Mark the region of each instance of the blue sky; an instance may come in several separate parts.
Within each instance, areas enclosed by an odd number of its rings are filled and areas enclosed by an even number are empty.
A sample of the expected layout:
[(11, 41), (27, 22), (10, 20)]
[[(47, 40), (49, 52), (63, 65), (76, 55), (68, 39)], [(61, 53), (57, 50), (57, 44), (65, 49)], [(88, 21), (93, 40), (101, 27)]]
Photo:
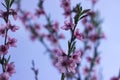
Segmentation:
[[(36, 67), (39, 68), (39, 80), (60, 80), (60, 74), (58, 74), (58, 72), (51, 64), (51, 62), (48, 54), (42, 54), (45, 50), (41, 43), (37, 42), (39, 41), (31, 42), (28, 36), (30, 34), (23, 28), (21, 23), (18, 22), (20, 21), (14, 21), (20, 26), (20, 30), (19, 30), (14, 34), (10, 34), (13, 36), (17, 38), (18, 39), (17, 48), (14, 48), (10, 49), (10, 52), (12, 56), (11, 61), (14, 61), (16, 66), (16, 74), (10, 79), (13, 80), (34, 80), (34, 76), (32, 71), (30, 70), (31, 64), (31, 60), (34, 59), (36, 64)], [(101, 65), (102, 71), (103, 69), (104, 80), (110, 80), (108, 79), (112, 76), (116, 76), (118, 75), (118, 71), (120, 67), (120, 35), (119, 37), (120, 32), (119, 29), (120, 29), (119, 25), (120, 13), (120, 9), (119, 11), (120, 4), (120, 0), (99, 0), (98, 4), (96, 5), (96, 9), (100, 10), (101, 17), (103, 20), (104, 21), (102, 25), (103, 30), (105, 33), (108, 39), (102, 40), (100, 47), (101, 54), (102, 58)], [(51, 14), (51, 18), (56, 20), (60, 20), (60, 23), (63, 24), (64, 20), (65, 19), (58, 16), (61, 16), (62, 11), (63, 10), (59, 8), (59, 4), (60, 4), (58, 0), (46, 0), (45, 5), (46, 10)], [(29, 0), (29, 3), (28, 0), (22, 0), (22, 5), (25, 10), (28, 10), (33, 11), (36, 6), (37, 8), (36, 3), (39, 1), (37, 0)], [(84, 8), (90, 8), (90, 2), (89, 0), (83, 1), (81, 0), (81, 5), (82, 4)], [(80, 1), (80, 0), (76, 0), (71, 2), (73, 3), (74, 4)], [(2, 8), (1, 4), (0, 6), (0, 10)]]

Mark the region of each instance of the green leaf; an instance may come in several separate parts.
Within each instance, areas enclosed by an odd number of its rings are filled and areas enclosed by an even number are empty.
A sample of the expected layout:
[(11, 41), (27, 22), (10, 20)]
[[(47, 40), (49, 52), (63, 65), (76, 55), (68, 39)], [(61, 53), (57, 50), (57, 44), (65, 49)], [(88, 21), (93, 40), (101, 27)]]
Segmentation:
[(11, 56), (9, 56), (6, 62), (7, 65), (9, 61), (11, 57)]
[(81, 14), (81, 15), (85, 14), (90, 11), (90, 9), (86, 9), (82, 11)]
[(64, 80), (65, 76), (64, 72), (63, 74), (62, 72), (61, 79), (62, 80)]
[(82, 8), (80, 5), (81, 4), (77, 4), (76, 9), (77, 7), (77, 9), (81, 14)]
[(79, 20), (80, 20), (87, 16), (88, 15), (84, 15), (80, 17)]
[(5, 4), (1, 2), (2, 5), (7, 9), (6, 5)]
[(68, 48), (70, 48), (70, 41), (68, 41)]
[(73, 43), (72, 41), (71, 48), (74, 47), (76, 42), (74, 41)]
[(10, 8), (14, 2), (14, 0), (12, 0), (10, 3)]
[(9, 4), (10, 0), (5, 0), (6, 6), (8, 10), (9, 8)]
[(81, 4), (77, 4), (76, 8), (77, 12), (77, 13), (74, 19), (76, 25), (78, 22), (78, 21), (88, 15), (85, 14), (91, 9), (87, 9), (83, 10), (82, 8), (83, 7), (79, 5)]
[(70, 49), (70, 53), (74, 52), (75, 48), (75, 44), (76, 42), (75, 41), (71, 43)]
[(82, 8), (79, 4), (79, 13), (81, 13), (82, 9)]
[(40, 9), (43, 9), (43, 3), (44, 1), (43, 0), (39, 0), (39, 4), (38, 5)]
[(77, 24), (79, 16), (78, 13), (74, 18), (75, 25), (76, 24)]

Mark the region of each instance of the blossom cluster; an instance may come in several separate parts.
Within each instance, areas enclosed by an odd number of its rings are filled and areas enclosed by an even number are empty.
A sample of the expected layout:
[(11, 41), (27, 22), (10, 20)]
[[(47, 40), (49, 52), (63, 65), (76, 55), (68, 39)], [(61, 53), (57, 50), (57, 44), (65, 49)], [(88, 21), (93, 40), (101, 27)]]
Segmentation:
[(61, 72), (59, 73), (63, 73), (66, 74), (71, 72), (71, 73), (75, 74), (77, 71), (76, 72), (77, 65), (80, 61), (81, 52), (79, 50), (74, 52), (72, 55), (68, 56), (65, 52), (60, 49), (54, 49), (52, 53), (53, 53), (53, 55), (54, 59), (52, 60), (54, 60), (53, 63), (56, 68), (57, 66), (57, 69)]
[[(82, 6), (79, 4), (77, 4), (72, 10), (71, 1), (72, 0), (61, 0), (61, 9), (62, 7), (64, 11), (63, 14), (67, 20), (65, 20), (64, 24), (61, 28), (62, 29), (66, 31), (70, 31), (70, 38), (68, 41), (68, 50), (64, 51), (64, 49), (59, 41), (61, 39), (65, 39), (65, 37), (63, 33), (59, 33), (60, 29), (60, 26), (59, 22), (51, 20), (50, 16), (48, 15), (43, 6), (44, 0), (39, 0), (38, 7), (35, 11), (36, 12), (32, 13), (29, 11), (22, 10), (21, 8), (17, 8), (20, 9), (20, 13), (19, 17), (22, 22), (27, 30), (30, 32), (30, 37), (32, 40), (39, 39), (39, 40), (43, 45), (46, 49), (48, 53), (50, 53), (51, 58), (53, 62), (53, 64), (59, 71), (62, 75), (60, 80), (64, 80), (66, 77), (68, 80), (71, 79), (82, 80), (83, 78), (86, 80), (99, 80), (99, 77), (96, 66), (99, 64), (100, 64), (100, 60), (101, 58), (99, 53), (99, 49), (98, 49), (100, 42), (101, 39), (105, 38), (105, 34), (103, 33), (101, 28), (100, 25), (102, 21), (100, 19), (99, 21), (99, 16), (97, 11), (94, 10), (95, 4), (96, 4), (98, 0), (91, 0), (92, 4), (92, 8), (91, 11), (88, 9), (83, 10)], [(82, 41), (84, 47), (82, 49), (80, 46), (78, 52), (77, 50), (76, 43), (78, 40)], [(77, 26), (79, 25), (78, 21), (82, 20), (82, 25), (83, 23), (84, 29), (82, 33), (79, 28)], [(46, 20), (46, 24), (41, 24), (41, 22), (37, 22), (41, 17), (45, 17)], [(32, 70), (34, 71), (35, 75), (35, 79), (37, 80), (38, 70), (36, 70), (33, 66)], [(82, 63), (82, 59), (85, 59), (86, 61), (85, 67)], [(87, 54), (87, 52), (89, 49), (89, 54)], [(49, 45), (48, 43), (50, 42), (51, 44)], [(82, 69), (83, 67), (83, 70), (79, 70)], [(90, 55), (92, 54), (93, 56)], [(71, 74), (73, 75), (68, 75)]]
[(66, 18), (67, 17), (71, 15), (71, 4), (70, 0), (62, 0), (61, 2), (61, 6), (64, 10), (64, 14)]
[[(56, 21), (52, 23), (50, 22), (52, 22), (49, 17), (46, 13), (44, 9), (38, 8), (40, 9), (36, 9), (35, 12), (36, 13), (27, 12), (23, 10), (21, 10), (23, 11), (19, 13), (22, 15), (19, 15), (19, 19), (21, 20), (25, 27), (30, 33), (30, 37), (32, 41), (33, 40), (39, 39), (41, 41), (42, 40), (43, 42), (43, 39), (48, 39), (46, 40), (50, 41), (50, 43), (54, 44), (58, 44), (58, 40), (60, 39), (64, 39), (66, 37), (61, 33), (59, 33), (59, 25), (58, 21)], [(47, 22), (46, 24), (41, 24), (37, 22), (34, 22), (37, 18), (38, 21), (40, 17), (45, 17)], [(34, 23), (32, 24), (29, 22), (33, 21)], [(42, 32), (43, 30), (47, 31), (46, 32)], [(42, 9), (42, 13), (40, 13), (41, 11)], [(35, 16), (40, 16), (38, 17)], [(44, 29), (42, 28), (44, 27)]]
[(5, 7), (3, 8), (6, 8), (6, 11), (0, 10), (0, 18), (4, 20), (5, 22), (5, 24), (1, 24), (0, 27), (0, 32), (1, 42), (3, 39), (3, 43), (1, 44), (0, 45), (0, 65), (2, 66), (2, 70), (4, 71), (0, 71), (3, 73), (0, 73), (0, 80), (9, 80), (9, 79), (15, 72), (15, 66), (13, 62), (10, 62), (10, 60), (11, 56), (10, 56), (7, 58), (9, 51), (10, 48), (12, 47), (16, 47), (16, 45), (17, 39), (10, 37), (8, 34), (9, 31), (14, 32), (19, 29), (16, 25), (11, 24), (9, 17), (10, 15), (11, 17), (11, 14), (16, 21), (17, 16), (17, 12), (13, 9), (11, 9), (12, 3), (13, 5), (14, 0), (10, 0), (9, 2), (9, 0), (5, 0), (4, 3), (1, 4)]
[(0, 74), (0, 80), (9, 80), (9, 79), (15, 72), (15, 66), (13, 62), (12, 62), (8, 64), (7, 63), (6, 68), (4, 72)]
[[(35, 8), (35, 12), (33, 13), (29, 11), (26, 11), (20, 8), (18, 9), (20, 9), (19, 12), (20, 10), (19, 14), (20, 12), (19, 18), (25, 27), (30, 33), (30, 39), (33, 41), (37, 39), (41, 42), (46, 49), (46, 51), (50, 53), (52, 52), (51, 46), (52, 45), (54, 46), (52, 46), (54, 49), (57, 45), (57, 47), (61, 45), (59, 45), (59, 40), (63, 39), (66, 37), (62, 34), (64, 33), (59, 32), (60, 28), (60, 26), (58, 22), (59, 21), (52, 21), (49, 16), (44, 9), (43, 4), (44, 0), (40, 0), (39, 2), (39, 6), (36, 10)], [(40, 21), (38, 24), (37, 20), (38, 22), (41, 17), (44, 17), (46, 20), (46, 24), (42, 24)], [(37, 78), (36, 71), (32, 69), (34, 71), (35, 75), (35, 79), (37, 80)], [(50, 45), (47, 44), (50, 43)], [(51, 55), (53, 54), (49, 54)]]
[[(55, 21), (51, 20), (51, 18), (47, 13), (45, 10), (43, 5), (45, 0), (39, 0), (38, 7), (39, 8), (36, 8), (34, 13), (22, 9), (19, 2), (22, 0), (16, 0), (17, 6), (18, 6), (17, 11), (11, 8), (12, 4), (13, 4), (14, 0), (4, 0), (4, 3), (2, 3), (6, 11), (0, 10), (0, 18), (4, 20), (6, 24), (1, 24), (0, 27), (0, 36), (2, 44), (0, 44), (0, 63), (2, 70), (0, 74), (0, 80), (9, 80), (10, 77), (16, 72), (15, 70), (15, 66), (13, 62), (10, 62), (10, 55), (8, 58), (9, 53), (9, 49), (12, 47), (16, 47), (17, 39), (14, 38), (9, 35), (8, 32), (16, 32), (19, 28), (11, 23), (9, 16), (12, 16), (15, 21), (17, 18), (17, 13), (19, 13), (18, 17), (25, 27), (30, 33), (30, 39), (33, 41), (37, 39), (41, 42), (46, 49), (47, 52), (50, 53), (51, 59), (53, 63), (53, 65), (57, 68), (61, 75), (61, 80), (66, 80), (64, 79), (71, 80), (99, 80), (102, 78), (98, 74), (98, 68), (95, 67), (100, 64), (101, 56), (100, 58), (99, 48), (98, 50), (100, 43), (101, 39), (105, 38), (105, 35), (102, 30), (101, 25), (102, 20), (100, 19), (99, 18), (99, 14), (100, 13), (95, 10), (94, 9), (96, 4), (98, 0), (91, 0), (92, 5), (91, 9), (85, 9), (80, 5), (82, 4), (78, 4), (73, 8), (72, 9), (71, 0), (59, 0), (62, 2), (61, 3), (60, 7), (63, 8), (63, 14), (65, 17), (65, 21), (62, 27), (59, 22), (60, 21)], [(62, 31), (60, 30), (68, 31), (71, 33), (67, 43), (63, 45), (68, 45), (67, 50), (65, 50), (65, 46), (61, 46), (61, 43), (59, 42), (61, 39), (65, 39), (65, 35), (59, 31)], [(35, 68), (35, 65), (33, 60), (32, 63), (32, 68), (31, 68), (35, 75), (35, 80), (38, 80), (38, 76), (39, 70)], [(79, 21), (81, 21), (81, 19), (84, 27), (83, 32), (79, 28)], [(83, 44), (83, 48), (81, 47), (77, 47), (76, 44), (80, 40)], [(42, 23), (38, 21), (42, 18), (40, 17), (44, 17), (46, 21), (46, 23), (42, 24)], [(120, 73), (119, 76), (111, 78), (111, 80), (119, 80), (120, 78)]]
[[(85, 58), (81, 58), (86, 60), (86, 62), (85, 66), (83, 66), (83, 74), (85, 75), (84, 78), (86, 80), (99, 80), (101, 78), (98, 73), (98, 70), (100, 69), (96, 68), (100, 63), (101, 56), (100, 58), (100, 56), (98, 47), (99, 47), (101, 39), (104, 39), (105, 37), (105, 35), (102, 30), (101, 23), (102, 21), (99, 16), (100, 16), (99, 13), (100, 12), (95, 11), (94, 8), (97, 1), (98, 0), (93, 0), (91, 1), (92, 3), (92, 7), (91, 11), (88, 12), (86, 17), (82, 20), (82, 23), (84, 27), (84, 29), (82, 33), (83, 35), (84, 33), (84, 47), (83, 52), (84, 56), (83, 54), (82, 57), (85, 56)], [(89, 55), (86, 55), (88, 50), (89, 50)]]
[[(59, 33), (60, 28), (59, 24), (56, 20), (54, 23), (46, 13), (43, 6), (43, 0), (40, 0), (39, 3), (39, 9), (36, 9), (34, 14), (30, 13), (32, 12), (27, 12), (21, 9), (20, 11), (21, 11), (20, 19), (23, 23), (24, 24), (26, 29), (30, 31), (31, 35), (31, 39), (33, 40), (38, 38), (49, 53), (51, 53), (50, 55), (52, 56), (52, 60), (54, 64), (54, 65), (62, 74), (67, 75), (67, 73), (72, 73), (74, 74), (78, 72), (78, 65), (80, 61), (81, 53), (81, 49), (80, 51), (76, 51), (76, 47), (75, 45), (76, 41), (75, 41), (76, 39), (81, 40), (85, 39), (84, 38), (84, 36), (80, 31), (77, 27), (77, 23), (80, 19), (84, 18), (84, 17), (89, 10), (82, 10), (80, 11), (81, 6), (79, 5), (78, 5), (75, 7), (77, 11), (75, 11), (75, 16), (76, 16), (75, 20), (73, 22), (72, 17), (72, 11), (74, 11), (74, 10), (71, 9), (71, 4), (70, 0), (62, 0), (61, 2), (61, 6), (64, 10), (64, 14), (66, 18), (69, 18), (69, 20), (66, 20), (64, 26), (61, 27), (64, 30), (70, 31), (71, 33), (71, 37), (68, 42), (68, 49), (67, 53), (63, 51), (63, 50), (60, 43), (59, 44), (59, 39), (63, 39), (65, 38), (63, 34)], [(34, 21), (34, 19), (39, 19), (39, 18), (43, 16), (46, 18), (47, 24), (43, 25), (39, 24), (35, 22)], [(52, 44), (52, 48), (47, 44), (46, 40), (47, 40)], [(47, 32), (42, 33), (42, 28), (44, 27)], [(56, 48), (56, 47), (60, 47), (59, 48), (57, 51)], [(34, 22), (34, 23), (35, 24), (31, 24), (30, 22)], [(55, 49), (56, 51), (54, 52)], [(80, 14), (82, 15), (79, 15)], [(36, 17), (37, 15), (37, 18)], [(53, 45), (54, 44), (56, 45)]]

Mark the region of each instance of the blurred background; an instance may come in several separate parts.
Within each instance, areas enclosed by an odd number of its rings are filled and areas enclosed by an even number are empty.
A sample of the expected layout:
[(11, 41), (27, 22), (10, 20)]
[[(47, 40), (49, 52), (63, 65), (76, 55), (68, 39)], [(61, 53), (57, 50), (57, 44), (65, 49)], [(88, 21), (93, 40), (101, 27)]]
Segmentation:
[[(17, 38), (18, 40), (17, 44), (17, 48), (13, 49), (10, 49), (10, 54), (12, 55), (11, 60), (12, 61), (14, 61), (16, 66), (16, 72), (10, 80), (34, 80), (34, 75), (32, 71), (31, 70), (31, 61), (34, 60), (37, 68), (39, 69), (39, 80), (60, 80), (60, 76), (61, 77), (57, 69), (54, 68), (52, 64), (48, 54), (44, 54), (45, 50), (44, 46), (38, 41), (37, 40), (33, 42), (30, 40), (29, 35), (29, 31), (28, 33), (18, 19), (17, 21), (13, 21), (11, 22), (16, 24), (21, 28), (14, 34), (10, 34), (13, 36)], [(101, 51), (101, 65), (100, 65), (104, 80), (111, 80), (109, 79), (113, 76), (117, 76), (119, 71), (120, 65), (120, 33), (119, 29), (120, 29), (119, 25), (120, 17), (120, 9), (119, 11), (120, 4), (120, 0), (99, 0), (96, 6), (95, 5), (95, 9), (100, 11), (101, 18), (103, 19), (102, 28), (106, 36), (106, 39), (102, 40), (100, 46), (99, 50)], [(49, 13), (51, 14), (51, 18), (54, 20), (56, 20), (60, 21), (60, 25), (63, 25), (64, 21), (64, 17), (60, 17), (63, 12), (63, 11), (60, 7), (60, 1), (58, 0), (46, 0), (45, 3), (45, 10)], [(25, 10), (33, 12), (36, 7), (37, 9), (37, 6), (38, 0), (22, 0), (21, 7)], [(90, 1), (88, 0), (74, 0), (73, 2), (72, 0), (72, 5), (74, 5), (79, 2), (81, 2), (81, 5), (86, 9), (91, 8)], [(0, 5), (0, 9), (3, 9), (2, 5)], [(42, 21), (44, 24), (44, 19)], [(0, 25), (2, 23), (1, 21)]]

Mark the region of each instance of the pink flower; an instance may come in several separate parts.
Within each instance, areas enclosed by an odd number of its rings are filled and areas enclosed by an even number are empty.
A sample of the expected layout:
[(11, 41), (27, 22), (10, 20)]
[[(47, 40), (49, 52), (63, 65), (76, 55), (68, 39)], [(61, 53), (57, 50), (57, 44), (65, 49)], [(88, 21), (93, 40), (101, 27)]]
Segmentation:
[(4, 36), (5, 34), (6, 28), (4, 27), (0, 27), (0, 35)]
[(11, 9), (10, 9), (9, 13), (10, 13), (16, 21), (17, 18), (17, 12), (15, 10)]
[(67, 55), (59, 48), (55, 48), (52, 50), (53, 56), (58, 58), (60, 56)]
[(61, 27), (61, 28), (65, 30), (70, 30), (73, 26), (74, 28), (74, 24), (68, 21), (65, 21), (65, 25)]
[(87, 27), (88, 30), (91, 31), (93, 30), (94, 26), (93, 24), (88, 24)]
[(77, 63), (79, 63), (80, 59), (80, 53), (81, 52), (77, 51), (71, 56), (67, 56), (69, 55), (65, 54), (65, 52), (60, 49), (55, 49), (53, 53), (54, 53), (53, 56), (55, 56), (54, 61), (55, 59), (54, 64), (58, 69), (60, 72), (61, 73), (66, 73), (64, 74), (69, 73), (76, 73)]
[(77, 64), (75, 63), (74, 63), (73, 59), (67, 56), (62, 56), (58, 58), (58, 62), (56, 64), (57, 69), (58, 68), (61, 73), (66, 73), (70, 72), (75, 73), (76, 71)]
[(86, 57), (87, 61), (91, 63), (93, 59), (93, 58), (89, 56)]
[(6, 22), (7, 19), (7, 15), (8, 17), (9, 13), (5, 12), (1, 10), (0, 11), (0, 17), (5, 19)]
[(9, 13), (2, 11), (0, 11), (0, 17), (4, 18), (6, 20), (8, 15), (12, 15), (15, 20), (17, 19), (17, 12), (15, 10), (11, 9), (10, 8)]
[(8, 73), (4, 72), (5, 73), (0, 74), (0, 80), (9, 80), (9, 76)]
[(13, 62), (12, 62), (8, 64), (7, 63), (6, 70), (6, 72), (10, 75), (8, 76), (13, 76), (11, 75), (15, 73), (15, 66)]
[(68, 8), (64, 13), (66, 19), (67, 16), (70, 16), (71, 12)]
[(28, 20), (33, 19), (33, 14), (31, 14), (31, 13), (26, 11), (26, 12), (23, 13), (21, 17), (20, 15), (20, 18), (23, 24), (25, 25)]
[(97, 39), (99, 39), (99, 35), (96, 33), (89, 35), (89, 39), (93, 42), (96, 42)]
[(95, 75), (93, 75), (92, 80), (98, 80), (98, 77)]
[(8, 29), (9, 29), (13, 32), (14, 32), (19, 29), (19, 27), (14, 25), (11, 25), (11, 23), (9, 21), (7, 25)]
[(48, 40), (55, 44), (58, 42), (58, 41), (54, 34), (49, 34), (46, 36)]
[(59, 34), (59, 38), (61, 39), (65, 39), (65, 38), (64, 34), (60, 33), (62, 34)]
[(33, 34), (31, 34), (30, 37), (31, 40), (34, 41), (36, 40), (38, 36), (37, 36)]
[(55, 32), (57, 32), (59, 29), (59, 23), (56, 21), (53, 25), (53, 27), (52, 27)]
[(86, 25), (87, 21), (88, 22), (87, 18), (83, 18), (82, 20), (82, 24), (85, 25)]
[(8, 45), (1, 45), (0, 48), (0, 55), (6, 55), (8, 53), (8, 49), (9, 49)]
[(84, 75), (85, 74), (88, 74), (90, 70), (86, 65), (83, 70)]
[(70, 1), (71, 0), (62, 0), (61, 7), (63, 7), (65, 9), (69, 9), (71, 4)]
[(36, 30), (40, 30), (41, 28), (40, 24), (34, 24), (34, 29)]
[(16, 47), (16, 42), (18, 41), (14, 38), (10, 38), (9, 36), (7, 44), (12, 47)]
[(64, 14), (66, 18), (67, 17), (71, 15), (71, 5), (70, 0), (62, 0), (61, 6), (64, 10)]
[(45, 11), (44, 10), (36, 9), (35, 15), (39, 17), (40, 17), (40, 16), (45, 14)]
[(96, 4), (98, 0), (92, 0), (92, 4)]
[(120, 77), (113, 77), (109, 80), (120, 80)]
[(100, 59), (102, 58), (98, 57), (96, 59), (96, 63), (99, 64), (100, 64)]
[(76, 51), (75, 52), (72, 56), (73, 59), (75, 63), (79, 63), (80, 62), (81, 52), (80, 50)]
[(82, 40), (84, 39), (84, 37), (82, 33), (80, 33), (78, 28), (77, 28), (74, 33), (74, 35), (77, 39)]
[(100, 37), (106, 39), (106, 37), (105, 33), (101, 33)]

